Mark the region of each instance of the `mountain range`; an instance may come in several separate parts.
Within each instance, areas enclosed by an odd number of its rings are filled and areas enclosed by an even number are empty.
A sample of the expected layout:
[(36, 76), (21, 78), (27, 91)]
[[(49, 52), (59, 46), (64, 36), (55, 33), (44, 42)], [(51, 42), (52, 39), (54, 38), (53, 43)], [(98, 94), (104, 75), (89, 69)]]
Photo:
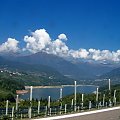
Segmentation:
[(43, 52), (38, 52), (38, 53), (26, 56), (24, 56), (14, 57), (13, 60), (29, 64), (36, 65), (45, 65), (53, 68), (65, 76), (67, 76), (71, 78), (80, 80), (85, 79), (96, 78), (94, 77), (99, 76), (110, 71), (115, 68), (117, 67), (115, 66), (113, 66), (101, 63), (88, 62), (84, 62), (72, 60), (70, 61), (52, 54), (48, 54)]
[[(14, 69), (12, 68), (22, 71), (27, 71), (27, 73), (31, 73), (33, 72), (38, 74), (42, 73), (46, 74), (47, 78), (46, 76), (47, 81), (49, 78), (49, 85), (50, 83), (52, 84), (55, 82), (56, 84), (71, 83), (69, 84), (73, 83), (74, 80), (80, 81), (84, 80), (95, 79), (110, 72), (111, 70), (115, 69), (120, 66), (118, 66), (113, 64), (95, 63), (96, 62), (88, 62), (73, 60), (65, 59), (52, 54), (48, 54), (43, 52), (39, 52), (37, 53), (23, 56), (19, 55), (9, 55), (5, 56), (5, 55), (0, 58), (0, 67), (4, 66), (2, 65), (9, 67), (9, 69)], [(54, 77), (54, 82), (52, 82), (53, 79)]]
[(13, 75), (12, 78), (20, 82), (24, 82), (25, 85), (52, 85), (50, 84), (55, 85), (65, 84), (69, 83), (69, 84), (73, 83), (73, 80), (64, 76), (57, 71), (55, 69), (48, 66), (42, 65), (34, 65), (20, 62), (16, 61), (12, 61), (2, 57), (0, 57), (0, 67), (1, 71), (5, 71), (5, 72), (7, 71), (11, 76), (11, 73), (15, 73), (17, 72), (21, 74), (20, 76)]
[(111, 71), (100, 76), (100, 79), (109, 79), (107, 78), (111, 79), (113, 84), (118, 84), (119, 83), (120, 85), (120, 67), (117, 68), (112, 70)]

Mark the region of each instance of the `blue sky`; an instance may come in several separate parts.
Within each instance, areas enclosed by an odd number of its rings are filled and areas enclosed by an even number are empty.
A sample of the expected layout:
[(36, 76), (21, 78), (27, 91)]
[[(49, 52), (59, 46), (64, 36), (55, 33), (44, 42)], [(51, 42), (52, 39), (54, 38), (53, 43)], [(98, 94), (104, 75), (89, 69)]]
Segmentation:
[[(28, 32), (30, 31), (34, 31), (37, 29), (43, 28), (47, 30), (47, 31), (54, 40), (57, 36), (57, 35), (61, 33), (65, 33), (70, 41), (66, 43), (68, 46), (73, 49), (83, 48), (87, 49), (91, 48), (100, 49), (104, 49), (115, 50), (119, 49), (120, 37), (120, 4), (119, 0), (1, 0), (0, 7), (0, 43), (6, 41), (8, 37), (12, 37), (18, 39), (16, 40), (22, 41), (24, 36), (30, 33)], [(21, 45), (24, 43), (22, 42), (19, 44)]]
[[(28, 50), (33, 53), (41, 51), (41, 50), (47, 52), (55, 54), (59, 54), (61, 56), (66, 55), (71, 56), (76, 58), (100, 60), (106, 61), (104, 60), (120, 61), (120, 52), (119, 48), (120, 40), (120, 0), (0, 0), (0, 51), (18, 51), (20, 47), (24, 51)], [(35, 32), (32, 35), (31, 32)], [(42, 41), (42, 37), (45, 39)], [(107, 49), (109, 51), (103, 51)], [(26, 34), (28, 36), (25, 38)], [(33, 39), (35, 40), (33, 44)], [(39, 40), (36, 39), (39, 38)], [(32, 41), (31, 39), (32, 36)]]

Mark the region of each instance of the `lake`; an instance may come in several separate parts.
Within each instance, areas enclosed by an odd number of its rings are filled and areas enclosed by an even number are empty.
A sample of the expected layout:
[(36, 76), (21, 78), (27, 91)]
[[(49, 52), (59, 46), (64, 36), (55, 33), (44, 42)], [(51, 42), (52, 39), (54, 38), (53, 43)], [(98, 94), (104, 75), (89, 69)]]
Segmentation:
[[(59, 99), (60, 95), (60, 88), (33, 88), (33, 97), (34, 99), (38, 99), (38, 100), (42, 98), (48, 98), (48, 96), (51, 96), (51, 99)], [(92, 92), (96, 91), (96, 87), (94, 86), (78, 86), (77, 89), (77, 93), (94, 93)], [(70, 87), (65, 87), (62, 89), (63, 93), (62, 91), (63, 96), (69, 95), (74, 93), (74, 87), (68, 86)], [(23, 95), (20, 95), (20, 98), (25, 99), (27, 99), (25, 100), (29, 99), (30, 94), (28, 93), (27, 93)]]

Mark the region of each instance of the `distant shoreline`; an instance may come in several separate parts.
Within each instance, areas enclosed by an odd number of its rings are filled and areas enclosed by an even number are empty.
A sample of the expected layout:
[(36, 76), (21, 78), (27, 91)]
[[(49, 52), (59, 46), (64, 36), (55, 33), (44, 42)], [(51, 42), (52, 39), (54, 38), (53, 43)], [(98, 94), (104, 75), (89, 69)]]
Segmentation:
[[(70, 87), (74, 87), (74, 85), (62, 85), (60, 86), (32, 86), (34, 88), (59, 88)], [(77, 85), (77, 87), (82, 86), (89, 86), (98, 87), (100, 86), (90, 85)], [(26, 86), (25, 85), (25, 89), (30, 89), (31, 86)]]

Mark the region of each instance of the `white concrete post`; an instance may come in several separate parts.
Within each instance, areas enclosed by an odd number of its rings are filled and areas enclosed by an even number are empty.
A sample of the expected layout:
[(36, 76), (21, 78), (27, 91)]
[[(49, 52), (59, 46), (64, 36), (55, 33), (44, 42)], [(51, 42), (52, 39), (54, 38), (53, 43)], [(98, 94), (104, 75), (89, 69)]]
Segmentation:
[(114, 90), (114, 99), (116, 96), (116, 90)]
[(16, 97), (16, 112), (18, 109), (18, 94)]
[(50, 109), (50, 117), (51, 115), (51, 107)]
[(8, 99), (6, 102), (6, 115), (8, 115)]
[(60, 88), (60, 99), (62, 99), (62, 88)]
[(96, 95), (96, 102), (98, 102), (98, 88), (97, 86)]
[(116, 96), (114, 99), (115, 103), (116, 106)]
[(12, 120), (13, 120), (14, 114), (14, 105), (12, 108)]
[(83, 109), (83, 105), (84, 99), (84, 94), (82, 94), (82, 102), (81, 106), (82, 104), (81, 108)]
[(91, 109), (92, 105), (91, 106), (91, 101), (89, 101), (89, 111)]
[(84, 101), (84, 94), (82, 94), (82, 104)]
[(65, 104), (65, 115), (67, 111), (67, 104)]
[(48, 110), (50, 107), (50, 96), (48, 96)]
[(60, 105), (61, 103), (60, 108), (60, 112), (62, 108), (62, 87), (60, 90)]
[(109, 106), (111, 107), (112, 106), (111, 97), (111, 80), (109, 78)]
[(30, 101), (32, 101), (32, 93), (33, 87), (31, 85), (30, 90)]
[(32, 110), (32, 107), (31, 109), (32, 105), (32, 93), (33, 87), (31, 85), (30, 90), (30, 103), (29, 114), (29, 118), (31, 118), (32, 114), (31, 116), (32, 112), (31, 114)]
[(48, 116), (50, 113), (50, 96), (48, 96)]
[(105, 104), (105, 93), (103, 96), (103, 105), (102, 105), (104, 108)]
[(114, 90), (114, 95), (113, 102), (115, 106), (116, 104), (116, 90)]
[(111, 82), (109, 78), (109, 92), (111, 89)]
[(22, 120), (22, 112), (21, 114), (21, 120)]
[(40, 112), (40, 101), (38, 101), (38, 115)]
[(28, 117), (31, 118), (31, 111), (32, 113), (31, 107), (29, 107), (28, 112)]
[(99, 103), (99, 107), (103, 106), (102, 105), (101, 100)]
[(74, 110), (76, 113), (76, 81), (74, 81)]
[(71, 112), (73, 112), (74, 106), (73, 108), (74, 102), (73, 98), (71, 101)]
[(45, 116), (47, 116), (47, 105), (45, 108)]
[(98, 88), (97, 86), (96, 95), (96, 108), (98, 104)]
[(80, 109), (80, 108), (78, 105), (78, 113)]
[(73, 107), (73, 98), (71, 102), (71, 107)]

